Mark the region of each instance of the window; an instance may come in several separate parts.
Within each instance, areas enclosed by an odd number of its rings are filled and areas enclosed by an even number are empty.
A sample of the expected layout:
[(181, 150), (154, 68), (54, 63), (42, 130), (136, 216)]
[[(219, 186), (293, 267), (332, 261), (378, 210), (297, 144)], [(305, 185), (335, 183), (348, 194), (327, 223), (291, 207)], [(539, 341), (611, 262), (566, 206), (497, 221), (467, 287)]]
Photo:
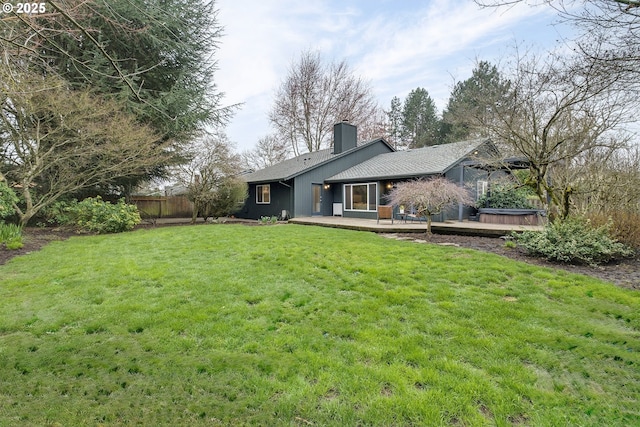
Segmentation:
[(364, 183), (362, 184), (345, 184), (344, 189), (345, 210), (376, 211), (377, 205), (377, 183)]
[(477, 181), (477, 191), (476, 200), (478, 199), (487, 193), (488, 189), (488, 182), (486, 181)]
[(270, 186), (271, 185), (268, 184), (264, 185), (257, 185), (256, 188), (256, 203), (259, 204), (270, 204)]

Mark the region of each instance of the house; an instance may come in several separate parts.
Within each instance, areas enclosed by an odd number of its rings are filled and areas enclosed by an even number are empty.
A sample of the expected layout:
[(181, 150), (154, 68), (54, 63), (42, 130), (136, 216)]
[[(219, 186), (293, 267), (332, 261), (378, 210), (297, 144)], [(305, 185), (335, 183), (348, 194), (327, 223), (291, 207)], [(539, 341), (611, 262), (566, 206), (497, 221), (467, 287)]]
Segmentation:
[(243, 218), (258, 219), (263, 216), (275, 216), (300, 217), (316, 215), (329, 216), (333, 214), (332, 209), (334, 201), (334, 191), (324, 182), (327, 178), (381, 154), (394, 152), (393, 148), (383, 139), (377, 139), (357, 145), (357, 127), (345, 122), (334, 125), (334, 148), (307, 153), (244, 176), (248, 184), (249, 196), (244, 206), (235, 216)]
[[(477, 166), (477, 159), (496, 156), (499, 152), (487, 138), (397, 152), (383, 138), (357, 144), (357, 127), (345, 122), (334, 125), (334, 148), (304, 154), (245, 176), (249, 189), (249, 196), (243, 208), (236, 215), (242, 218), (258, 219), (263, 216), (301, 217), (317, 215), (322, 216), (340, 215), (346, 217), (376, 219), (378, 206), (386, 204), (384, 197), (397, 182), (436, 175), (440, 175), (466, 186), (478, 196), (486, 191), (489, 172)], [(466, 218), (473, 212), (471, 207), (459, 207), (433, 219)]]

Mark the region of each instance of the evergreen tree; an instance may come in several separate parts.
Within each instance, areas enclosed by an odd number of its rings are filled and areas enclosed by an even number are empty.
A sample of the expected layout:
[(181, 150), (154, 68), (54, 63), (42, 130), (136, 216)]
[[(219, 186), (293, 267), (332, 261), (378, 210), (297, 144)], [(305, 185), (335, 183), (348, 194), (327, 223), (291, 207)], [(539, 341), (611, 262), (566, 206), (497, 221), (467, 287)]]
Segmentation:
[[(229, 111), (220, 105), (221, 94), (216, 91), (213, 79), (216, 66), (212, 58), (221, 35), (214, 0), (87, 0), (73, 8), (73, 2), (50, 3), (53, 11), (59, 13), (52, 23), (42, 22), (41, 26), (52, 33), (40, 40), (40, 52), (47, 70), (52, 70), (71, 83), (73, 88), (88, 87), (100, 94), (111, 96), (127, 101), (128, 109), (138, 117), (140, 121), (153, 127), (164, 139), (180, 143), (192, 140), (208, 125), (215, 125), (224, 120)], [(58, 27), (66, 31), (55, 32)]]
[[(115, 100), (128, 114), (132, 114), (138, 124), (146, 126), (159, 136), (158, 145), (169, 146), (173, 156), (138, 176), (111, 182), (111, 188), (128, 189), (140, 181), (163, 175), (168, 166), (180, 160), (183, 145), (214, 125), (224, 124), (232, 111), (221, 106), (221, 94), (216, 89), (213, 78), (216, 67), (213, 55), (221, 35), (214, 0), (60, 0), (46, 3), (46, 13), (35, 15), (30, 19), (11, 19), (10, 15), (0, 21), (0, 52), (8, 66), (24, 75), (37, 74), (48, 77), (54, 76), (68, 88), (79, 93), (90, 89), (94, 97)], [(26, 91), (30, 82), (25, 82)]]
[(416, 148), (439, 144), (439, 121), (435, 104), (433, 100), (429, 95), (426, 89), (420, 88), (416, 88), (410, 92), (404, 102), (402, 113), (402, 131), (403, 140), (406, 144), (408, 148)]
[(402, 145), (403, 121), (402, 101), (396, 96), (394, 96), (391, 101), (391, 109), (387, 112), (388, 124), (389, 124), (388, 137), (392, 146), (397, 149)]
[(441, 135), (444, 142), (454, 142), (479, 137), (488, 136), (487, 126), (495, 113), (495, 107), (508, 95), (509, 84), (501, 78), (497, 67), (485, 61), (480, 61), (472, 72), (472, 76), (464, 81), (456, 83), (449, 99), (447, 106), (443, 112)]

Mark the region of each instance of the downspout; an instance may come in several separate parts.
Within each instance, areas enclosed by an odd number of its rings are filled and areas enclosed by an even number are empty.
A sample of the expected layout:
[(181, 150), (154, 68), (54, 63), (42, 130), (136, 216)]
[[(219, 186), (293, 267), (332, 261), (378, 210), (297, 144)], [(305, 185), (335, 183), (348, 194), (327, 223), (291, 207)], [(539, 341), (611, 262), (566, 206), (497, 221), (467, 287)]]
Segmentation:
[[(460, 185), (463, 189), (464, 187), (464, 169), (465, 167), (462, 163), (460, 166)], [(463, 207), (462, 203), (459, 202), (459, 209), (458, 207), (459, 212), (459, 216), (458, 221), (461, 222), (463, 221)]]

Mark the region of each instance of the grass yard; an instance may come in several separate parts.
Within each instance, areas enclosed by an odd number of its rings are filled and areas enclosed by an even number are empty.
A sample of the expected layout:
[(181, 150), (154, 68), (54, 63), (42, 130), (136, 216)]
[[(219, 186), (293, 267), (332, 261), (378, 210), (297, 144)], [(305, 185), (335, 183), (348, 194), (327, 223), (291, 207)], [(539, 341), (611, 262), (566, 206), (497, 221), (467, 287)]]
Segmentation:
[(640, 294), (589, 278), (515, 262), (495, 255), (462, 249), (390, 240), (370, 233), (292, 225), (280, 226), (202, 225), (144, 230), (119, 235), (80, 237), (48, 245), (42, 251), (16, 258), (0, 268), (0, 426), (155, 425), (228, 425), (341, 426), (345, 425), (558, 426), (570, 425), (619, 426), (640, 425)]

